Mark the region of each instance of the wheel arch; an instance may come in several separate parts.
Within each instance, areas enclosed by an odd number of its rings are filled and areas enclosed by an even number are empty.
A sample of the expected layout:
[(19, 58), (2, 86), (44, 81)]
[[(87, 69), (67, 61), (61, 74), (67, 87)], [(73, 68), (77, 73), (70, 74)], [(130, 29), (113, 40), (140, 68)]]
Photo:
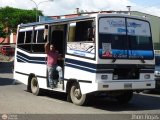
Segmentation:
[(28, 79), (27, 87), (27, 91), (31, 92), (31, 79), (36, 76), (34, 75), (36, 74), (30, 73)]
[(74, 83), (78, 83), (79, 85), (78, 80), (74, 79), (70, 79), (67, 81), (66, 88), (67, 100), (68, 102), (72, 102), (70, 95), (70, 90), (72, 86)]
[(67, 95), (70, 91), (72, 84), (77, 83), (78, 83), (79, 86), (79, 84), (78, 80), (74, 79), (70, 79), (67, 81), (66, 90)]

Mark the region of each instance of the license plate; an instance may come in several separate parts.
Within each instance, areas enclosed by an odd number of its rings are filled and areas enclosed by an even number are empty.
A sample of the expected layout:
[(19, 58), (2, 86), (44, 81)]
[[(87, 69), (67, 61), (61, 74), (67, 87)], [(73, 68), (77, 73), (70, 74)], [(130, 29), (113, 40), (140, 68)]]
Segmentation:
[(132, 84), (130, 83), (126, 83), (125, 85), (124, 83), (124, 88), (127, 89), (132, 89)]

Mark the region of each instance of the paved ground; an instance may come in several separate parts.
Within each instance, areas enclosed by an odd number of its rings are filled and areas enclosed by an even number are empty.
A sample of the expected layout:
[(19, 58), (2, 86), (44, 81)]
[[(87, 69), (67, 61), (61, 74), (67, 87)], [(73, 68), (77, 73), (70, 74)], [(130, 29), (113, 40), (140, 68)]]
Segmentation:
[[(85, 106), (77, 106), (73, 104), (66, 101), (66, 96), (64, 93), (60, 93), (49, 91), (45, 91), (43, 95), (41, 96), (35, 96), (32, 94), (26, 91), (26, 86), (17, 82), (14, 84), (12, 69), (13, 62), (1, 62), (0, 65), (0, 115), (2, 114), (3, 115), (7, 114), (10, 118), (18, 120), (45, 120), (43, 119), (52, 120), (84, 120), (82, 119), (91, 120), (141, 120), (141, 118), (145, 119), (146, 120), (159, 120), (160, 118), (160, 94), (137, 94), (135, 93), (132, 100), (128, 104), (124, 106), (120, 105), (107, 101), (104, 99), (94, 99), (89, 105)], [(1, 116), (0, 119), (1, 120)]]

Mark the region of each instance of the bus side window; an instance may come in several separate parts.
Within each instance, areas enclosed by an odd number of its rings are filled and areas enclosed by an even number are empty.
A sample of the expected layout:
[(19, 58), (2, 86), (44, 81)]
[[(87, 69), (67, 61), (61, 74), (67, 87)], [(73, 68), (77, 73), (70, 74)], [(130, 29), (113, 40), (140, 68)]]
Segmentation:
[(19, 44), (24, 43), (25, 33), (26, 32), (19, 32), (18, 36), (18, 40), (17, 43)]
[(37, 30), (34, 30), (34, 32), (33, 43), (36, 43), (37, 37)]
[(78, 40), (79, 41), (83, 41), (81, 42), (85, 41), (83, 42), (89, 41), (87, 42), (91, 41), (89, 42), (95, 41), (93, 40), (95, 31), (94, 27), (94, 23), (93, 20), (88, 20), (86, 21), (79, 22), (77, 23), (77, 27), (76, 31), (77, 29), (76, 35), (78, 36), (76, 36)]
[(32, 53), (44, 53), (44, 45), (46, 41), (45, 42), (44, 35), (44, 29), (38, 29), (40, 30), (35, 30), (35, 32), (33, 32), (37, 34), (35, 34), (34, 35), (32, 47)]
[[(33, 32), (29, 31), (28, 32), (26, 31), (22, 31), (24, 32), (19, 32), (18, 35), (18, 39), (17, 44), (18, 48), (22, 49), (26, 51), (30, 52), (31, 48), (31, 43), (28, 42), (31, 42), (31, 33)], [(28, 36), (27, 37), (27, 35), (28, 35)], [(26, 42), (27, 42), (27, 43), (26, 44)]]
[(38, 30), (37, 39), (37, 43), (45, 43), (46, 42), (44, 38), (44, 29), (40, 30)]
[(90, 41), (94, 41), (95, 33), (94, 23), (93, 20), (88, 20), (86, 21), (80, 21), (72, 23), (70, 23), (69, 28), (69, 33), (68, 42), (83, 42)]
[(76, 27), (76, 23), (70, 23), (69, 27), (69, 31), (68, 42), (74, 42), (75, 40), (75, 35)]
[[(67, 53), (70, 54), (77, 56), (81, 56), (85, 57), (84, 56), (88, 58), (95, 58), (95, 50), (94, 45), (95, 47), (94, 42), (94, 31), (92, 31), (92, 37), (90, 32), (89, 36), (88, 34), (88, 30), (91, 26), (92, 27), (93, 20), (87, 20), (85, 21), (78, 21), (74, 23), (70, 23), (69, 26), (69, 32), (67, 44)], [(89, 37), (91, 37), (91, 40), (89, 40)], [(88, 52), (88, 54), (85, 53)], [(90, 31), (91, 33), (91, 30)]]
[(25, 49), (23, 48), (24, 44), (25, 34), (24, 30), (23, 32), (19, 31), (18, 36), (17, 43), (17, 47), (21, 49)]
[(32, 31), (26, 31), (26, 36), (25, 43), (31, 43), (32, 33)]

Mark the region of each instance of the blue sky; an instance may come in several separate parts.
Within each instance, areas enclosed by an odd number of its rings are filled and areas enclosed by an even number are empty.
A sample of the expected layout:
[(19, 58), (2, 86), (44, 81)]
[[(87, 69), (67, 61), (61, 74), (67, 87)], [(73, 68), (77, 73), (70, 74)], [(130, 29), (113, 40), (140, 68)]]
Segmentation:
[[(125, 7), (129, 5), (132, 6), (130, 10), (143, 12), (145, 13), (155, 15), (160, 17), (160, 0), (54, 0), (54, 2), (43, 2), (47, 0), (36, 0), (30, 1), (32, 0), (0, 0), (0, 7), (10, 6), (13, 7), (24, 9), (31, 9), (35, 8), (35, 4), (39, 4), (38, 6), (38, 9), (42, 11), (43, 11), (44, 15), (49, 16), (59, 15), (70, 14), (75, 13), (75, 9), (78, 8), (80, 8), (80, 10), (91, 12), (92, 11), (96, 11), (107, 10), (105, 11), (111, 10), (120, 11), (124, 11), (129, 10)], [(42, 2), (40, 5), (39, 3), (41, 2)], [(36, 3), (32, 2), (35, 1), (35, 2)]]
[(160, 17), (160, 0), (129, 0), (131, 3), (132, 5), (132, 3), (136, 5), (134, 6), (133, 4), (133, 10), (142, 12), (150, 14), (155, 15)]
[[(160, 5), (160, 0), (129, 0), (132, 2), (136, 3), (138, 5), (151, 7), (152, 6), (159, 7)], [(153, 1), (154, 1), (154, 2), (153, 3)]]

